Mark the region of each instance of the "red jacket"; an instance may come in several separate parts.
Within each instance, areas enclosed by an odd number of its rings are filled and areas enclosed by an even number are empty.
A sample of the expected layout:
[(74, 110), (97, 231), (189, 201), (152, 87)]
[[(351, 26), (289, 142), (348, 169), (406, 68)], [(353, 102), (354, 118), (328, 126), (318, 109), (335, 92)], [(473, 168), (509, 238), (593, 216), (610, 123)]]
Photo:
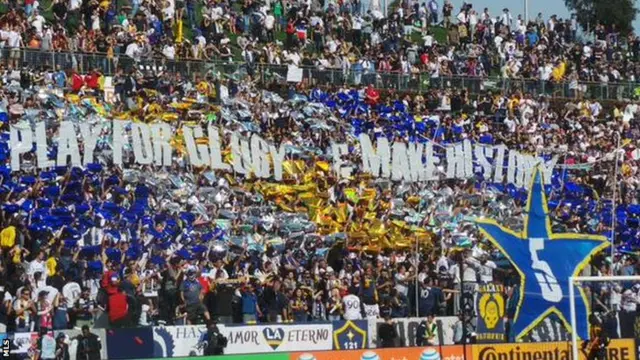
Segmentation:
[(108, 302), (108, 315), (111, 322), (117, 321), (124, 318), (128, 315), (128, 307), (127, 296), (123, 292), (119, 292), (109, 295)]
[(101, 287), (105, 289), (105, 290), (109, 295), (114, 293), (117, 292), (117, 287), (115, 286), (111, 283), (111, 277), (118, 274), (111, 270), (108, 270), (107, 272), (103, 274), (101, 281)]
[(378, 91), (372, 88), (367, 88), (365, 91), (366, 98), (365, 102), (370, 105), (373, 106), (377, 105), (380, 95)]
[(205, 294), (209, 292), (210, 290), (210, 284), (209, 279), (203, 276), (201, 276), (198, 280), (200, 284), (202, 287), (202, 293)]
[(77, 92), (81, 90), (81, 89), (84, 85), (84, 80), (82, 76), (76, 73), (74, 73), (72, 77), (72, 90), (75, 92)]
[(98, 89), (100, 76), (98, 73), (92, 73), (89, 75), (85, 76), (85, 82), (88, 87), (92, 89)]

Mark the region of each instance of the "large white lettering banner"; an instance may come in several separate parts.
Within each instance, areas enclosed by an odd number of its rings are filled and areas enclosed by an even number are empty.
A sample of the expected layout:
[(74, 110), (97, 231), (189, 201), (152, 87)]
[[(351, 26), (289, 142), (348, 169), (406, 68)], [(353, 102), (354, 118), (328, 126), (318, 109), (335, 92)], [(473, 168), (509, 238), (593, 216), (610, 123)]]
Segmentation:
[[(227, 326), (219, 325), (220, 332), (228, 339), (228, 344), (225, 350), (225, 354), (240, 354), (263, 353), (297, 351), (301, 349), (312, 351), (331, 350), (333, 346), (332, 336), (333, 330), (332, 324), (323, 323), (319, 324), (282, 324), (243, 326)], [(153, 327), (154, 347), (154, 357), (178, 357), (202, 355), (204, 350), (199, 345), (207, 326), (179, 326)]]
[[(355, 149), (346, 144), (336, 143), (331, 145), (330, 153), (333, 160), (333, 170), (340, 177), (349, 177), (356, 171), (363, 171), (377, 177), (406, 182), (429, 181), (444, 179), (465, 179), (480, 174), (486, 181), (500, 183), (506, 182), (522, 186), (526, 185), (535, 166), (540, 164), (544, 172), (544, 179), (550, 181), (552, 171), (558, 160), (557, 155), (548, 160), (509, 149), (502, 145), (473, 144), (469, 140), (444, 146), (428, 143), (390, 143), (385, 137), (373, 142), (369, 136), (363, 134), (358, 137), (359, 144)], [(101, 150), (110, 150), (112, 163), (122, 166), (132, 164), (162, 166), (172, 166), (174, 150), (170, 144), (176, 130), (167, 123), (155, 123), (151, 124), (119, 120), (94, 125), (83, 123), (77, 125), (70, 121), (61, 121), (56, 137), (49, 138), (44, 121), (33, 126), (25, 122), (11, 126), (9, 143), (12, 171), (21, 170), (21, 162), (25, 154), (35, 151), (36, 167), (42, 169), (58, 166), (85, 166), (96, 161), (95, 153), (99, 143)], [(199, 126), (185, 126), (181, 127), (188, 163), (193, 166), (204, 167), (246, 175), (252, 174), (260, 178), (272, 178), (278, 181), (282, 179), (285, 156), (285, 145), (275, 146), (256, 134), (245, 136), (238, 132), (233, 132), (223, 139), (223, 135), (218, 127), (208, 126), (206, 130)], [(359, 166), (346, 160), (345, 155), (359, 154), (361, 159)], [(222, 152), (223, 148), (229, 148), (232, 156), (231, 164), (223, 161)], [(57, 152), (55, 158), (49, 158), (49, 147), (57, 143)], [(104, 145), (105, 140), (110, 138), (111, 142)]]

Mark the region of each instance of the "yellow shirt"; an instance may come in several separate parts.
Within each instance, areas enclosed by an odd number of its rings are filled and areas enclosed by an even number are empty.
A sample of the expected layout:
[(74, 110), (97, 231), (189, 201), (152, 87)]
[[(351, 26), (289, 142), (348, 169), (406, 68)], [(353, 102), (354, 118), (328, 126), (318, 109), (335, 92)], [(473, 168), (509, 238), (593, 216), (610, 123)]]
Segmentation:
[(179, 19), (176, 24), (177, 29), (176, 30), (176, 43), (182, 43), (183, 41), (183, 23), (182, 19)]
[(14, 253), (12, 260), (12, 261), (14, 264), (18, 264), (22, 262), (21, 261), (22, 249), (18, 247), (15, 248)]
[(615, 109), (614, 107), (613, 114), (614, 118), (622, 117), (622, 112), (616, 107)]
[(206, 81), (202, 81), (197, 84), (197, 89), (200, 94), (207, 95), (209, 92), (209, 85)]
[(132, 273), (131, 280), (130, 278), (132, 284), (137, 287), (140, 283), (140, 279), (138, 275), (134, 273), (133, 275)]
[(0, 232), (0, 245), (3, 247), (12, 247), (15, 245), (16, 231), (15, 227), (13, 226), (8, 226)]
[(56, 260), (54, 257), (49, 257), (51, 258), (48, 258), (45, 264), (45, 265), (47, 269), (47, 276), (52, 276), (56, 274), (57, 261)]
[(563, 62), (557, 66), (553, 69), (552, 74), (553, 77), (556, 82), (558, 82), (562, 80), (565, 74), (566, 70), (566, 64)]

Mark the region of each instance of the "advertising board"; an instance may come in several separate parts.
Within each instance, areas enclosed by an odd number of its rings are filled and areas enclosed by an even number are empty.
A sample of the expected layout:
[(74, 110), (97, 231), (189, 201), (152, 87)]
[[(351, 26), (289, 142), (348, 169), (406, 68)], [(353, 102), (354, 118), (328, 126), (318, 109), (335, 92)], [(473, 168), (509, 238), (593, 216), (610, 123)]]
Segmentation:
[[(318, 352), (308, 351), (291, 353), (290, 360), (461, 360), (465, 359), (464, 352), (464, 347), (459, 345), (449, 345), (451, 346), (428, 347), (418, 347), (382, 349), (357, 350), (343, 351), (332, 351)], [(470, 356), (470, 347), (467, 348)], [(468, 355), (466, 359), (472, 359)]]
[[(315, 323), (313, 324), (282, 324), (239, 326), (225, 326), (219, 325), (219, 330), (228, 339), (228, 344), (225, 350), (225, 354), (246, 354), (284, 352), (305, 349), (312, 351), (333, 349), (333, 323)], [(201, 325), (197, 326), (181, 326), (153, 327), (154, 357), (173, 357), (196, 356), (202, 355), (203, 349), (199, 346), (202, 336), (206, 331), (206, 326)]]
[[(559, 360), (564, 360), (571, 359), (571, 342), (551, 342), (547, 343), (525, 343), (472, 345), (473, 360), (509, 360), (532, 359)], [(635, 343), (633, 339), (612, 339), (607, 349), (607, 360), (636, 360), (636, 354)], [(587, 353), (582, 349), (580, 349), (580, 359), (587, 360)]]

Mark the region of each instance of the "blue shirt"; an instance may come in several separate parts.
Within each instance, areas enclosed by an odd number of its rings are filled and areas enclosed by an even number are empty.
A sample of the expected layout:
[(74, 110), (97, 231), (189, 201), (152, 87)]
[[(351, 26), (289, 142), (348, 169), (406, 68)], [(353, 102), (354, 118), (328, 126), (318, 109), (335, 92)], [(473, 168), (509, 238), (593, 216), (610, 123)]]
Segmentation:
[(66, 79), (67, 79), (66, 75), (63, 71), (59, 71), (54, 74), (54, 80), (57, 86), (60, 87), (65, 87), (66, 85)]
[(254, 315), (258, 312), (256, 310), (257, 304), (257, 297), (255, 293), (242, 292), (242, 313), (245, 314)]
[(53, 319), (53, 323), (54, 329), (59, 329), (63, 330), (67, 329), (67, 308), (65, 307), (60, 307), (55, 310), (55, 311)]
[(180, 290), (183, 292), (186, 305), (193, 305), (200, 304), (200, 292), (202, 291), (202, 287), (198, 281), (185, 280), (182, 284)]

